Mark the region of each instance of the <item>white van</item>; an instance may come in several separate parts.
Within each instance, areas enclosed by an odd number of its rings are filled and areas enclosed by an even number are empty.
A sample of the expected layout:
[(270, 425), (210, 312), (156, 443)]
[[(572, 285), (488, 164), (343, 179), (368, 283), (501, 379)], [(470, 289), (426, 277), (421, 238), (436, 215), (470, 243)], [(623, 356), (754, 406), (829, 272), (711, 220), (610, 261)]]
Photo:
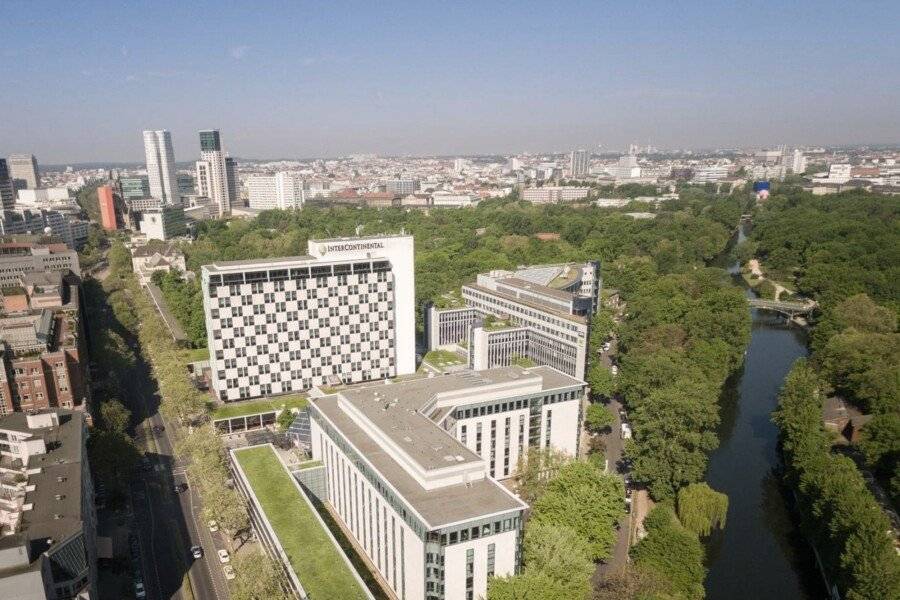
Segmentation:
[(621, 423), (621, 439), (632, 439), (632, 431), (630, 425), (626, 423)]

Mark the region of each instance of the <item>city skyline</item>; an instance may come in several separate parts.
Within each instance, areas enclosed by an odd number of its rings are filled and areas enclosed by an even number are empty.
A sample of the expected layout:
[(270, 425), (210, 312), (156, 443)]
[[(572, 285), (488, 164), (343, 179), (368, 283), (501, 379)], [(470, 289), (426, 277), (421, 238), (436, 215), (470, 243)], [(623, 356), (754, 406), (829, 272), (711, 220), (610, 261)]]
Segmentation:
[[(860, 5), (850, 14), (824, 6), (816, 11), (774, 3), (751, 12), (741, 7), (711, 8), (707, 5), (651, 6), (633, 9), (566, 3), (551, 14), (525, 9), (507, 13), (490, 7), (407, 6), (382, 14), (377, 7), (359, 5), (352, 9), (240, 8), (143, 4), (112, 8), (97, 3), (74, 6), (28, 5), (28, 10), (11, 11), (11, 35), (0, 42), (1, 70), (16, 85), (5, 88), (4, 153), (30, 152), (49, 164), (120, 160), (140, 162), (142, 149), (133, 134), (146, 129), (169, 129), (182, 158), (196, 154), (196, 131), (218, 126), (228, 138), (232, 157), (313, 157), (368, 153), (395, 155), (457, 155), (623, 148), (635, 141), (665, 148), (732, 147), (737, 145), (895, 143), (900, 135), (898, 51), (889, 25), (899, 16), (896, 4)], [(107, 31), (129, 31), (128, 36), (96, 36), (97, 22)], [(46, 94), (47, 81), (54, 81), (60, 93)], [(66, 23), (65, 35), (46, 23)]]

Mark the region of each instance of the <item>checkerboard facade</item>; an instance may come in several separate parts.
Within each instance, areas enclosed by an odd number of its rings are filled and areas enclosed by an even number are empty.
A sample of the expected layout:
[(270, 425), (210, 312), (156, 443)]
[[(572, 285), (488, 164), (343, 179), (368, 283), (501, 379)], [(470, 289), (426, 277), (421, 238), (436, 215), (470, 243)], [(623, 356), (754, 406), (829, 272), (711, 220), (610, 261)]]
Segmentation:
[(389, 260), (353, 260), (329, 264), (301, 259), (294, 263), (271, 263), (249, 264), (239, 272), (218, 274), (204, 273), (203, 282), (213, 388), (220, 399), (226, 401), (307, 390), (315, 386), (357, 382), (396, 376), (394, 275)]

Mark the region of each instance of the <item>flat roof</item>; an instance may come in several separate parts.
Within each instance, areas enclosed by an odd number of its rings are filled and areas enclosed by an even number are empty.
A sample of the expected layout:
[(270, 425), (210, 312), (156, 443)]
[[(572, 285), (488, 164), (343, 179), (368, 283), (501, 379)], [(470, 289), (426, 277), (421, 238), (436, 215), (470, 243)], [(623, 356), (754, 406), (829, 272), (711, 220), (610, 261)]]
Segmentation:
[[(359, 425), (340, 405), (341, 398), (350, 403), (383, 435), (403, 450), (425, 470), (429, 471), (459, 465), (482, 463), (483, 459), (457, 440), (432, 420), (442, 418), (453, 409), (437, 408), (430, 417), (422, 412), (437, 394), (472, 389), (474, 395), (480, 387), (517, 382), (525, 384), (539, 382), (542, 390), (584, 385), (582, 381), (547, 366), (528, 368), (511, 366), (479, 371), (464, 371), (433, 377), (424, 376), (392, 383), (366, 384), (309, 400), (351, 443), (420, 515), (433, 528), (490, 514), (521, 509), (527, 506), (488, 477), (465, 484), (452, 485), (427, 490), (395, 459), (390, 450), (385, 448)], [(464, 405), (480, 400), (463, 396), (456, 405)]]
[(463, 284), (463, 288), (471, 288), (489, 295), (493, 295), (528, 307), (546, 313), (571, 321), (584, 325), (588, 323), (585, 317), (569, 313), (555, 309), (547, 305), (540, 304), (499, 291), (489, 289), (475, 283)]
[[(364, 236), (349, 236), (319, 239), (310, 239), (309, 244), (320, 243), (328, 243), (354, 241), (374, 240), (392, 238), (409, 238), (414, 237), (410, 234), (401, 233), (403, 234), (388, 234)], [(390, 194), (390, 196), (394, 196), (394, 194)]]
[(259, 259), (251, 259), (231, 261), (217, 261), (207, 265), (203, 265), (202, 269), (213, 272), (254, 265), (263, 268), (268, 265), (273, 266), (283, 266), (287, 264), (315, 261), (320, 260), (308, 255), (300, 255), (296, 256)]
[(498, 279), (496, 283), (507, 285), (515, 288), (533, 292), (550, 297), (565, 301), (572, 301), (575, 295), (570, 292), (568, 292), (530, 281), (515, 277)]

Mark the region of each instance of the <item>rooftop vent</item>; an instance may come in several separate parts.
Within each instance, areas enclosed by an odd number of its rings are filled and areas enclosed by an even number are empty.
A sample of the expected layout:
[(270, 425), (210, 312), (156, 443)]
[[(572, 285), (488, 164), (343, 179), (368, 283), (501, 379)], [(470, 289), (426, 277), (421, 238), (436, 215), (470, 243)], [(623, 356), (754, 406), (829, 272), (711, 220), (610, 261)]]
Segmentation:
[(60, 494), (56, 494), (55, 497), (56, 500), (59, 501), (65, 498), (65, 495)]

